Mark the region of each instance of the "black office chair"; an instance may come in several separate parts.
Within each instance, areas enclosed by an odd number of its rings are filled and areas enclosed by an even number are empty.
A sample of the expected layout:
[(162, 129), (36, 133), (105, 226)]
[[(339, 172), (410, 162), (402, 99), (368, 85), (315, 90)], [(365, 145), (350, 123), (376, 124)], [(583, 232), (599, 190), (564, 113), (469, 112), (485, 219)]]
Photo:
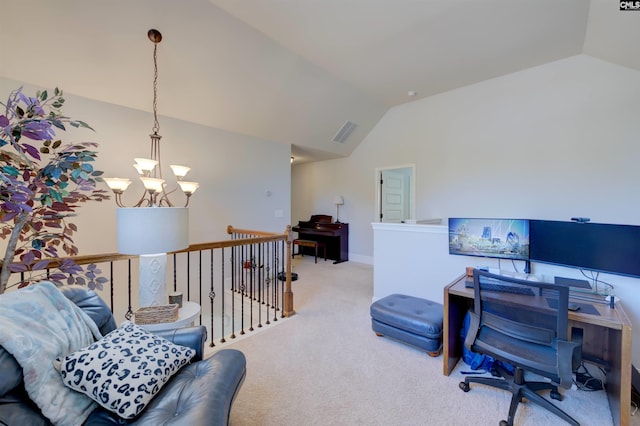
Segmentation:
[[(474, 274), (474, 306), (465, 345), (470, 351), (488, 355), (515, 368), (512, 375), (497, 362), (495, 368), (502, 378), (470, 376), (458, 386), (467, 393), (471, 383), (479, 383), (509, 391), (513, 394), (507, 420), (501, 420), (500, 426), (513, 425), (517, 406), (524, 398), (543, 407), (573, 425), (580, 425), (577, 421), (537, 392), (550, 389), (551, 399), (562, 400), (558, 387), (571, 388), (573, 371), (579, 366), (581, 359), (582, 330), (573, 329), (571, 341), (568, 337), (568, 287), (547, 283), (523, 280), (493, 274), (475, 269)], [(549, 378), (551, 382), (525, 382), (525, 371)], [(498, 290), (489, 290), (490, 286), (499, 286)], [(515, 291), (528, 294), (515, 294)]]

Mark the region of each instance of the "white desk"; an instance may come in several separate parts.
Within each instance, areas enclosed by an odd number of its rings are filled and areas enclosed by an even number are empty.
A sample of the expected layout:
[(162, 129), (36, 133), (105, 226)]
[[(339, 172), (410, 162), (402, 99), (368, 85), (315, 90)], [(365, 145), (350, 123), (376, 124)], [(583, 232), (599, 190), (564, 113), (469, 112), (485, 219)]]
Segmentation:
[(188, 301), (183, 303), (183, 307), (179, 309), (178, 319), (176, 321), (170, 322), (151, 324), (142, 324), (138, 326), (152, 332), (154, 331), (171, 330), (192, 325), (195, 319), (200, 314), (201, 306), (197, 303)]

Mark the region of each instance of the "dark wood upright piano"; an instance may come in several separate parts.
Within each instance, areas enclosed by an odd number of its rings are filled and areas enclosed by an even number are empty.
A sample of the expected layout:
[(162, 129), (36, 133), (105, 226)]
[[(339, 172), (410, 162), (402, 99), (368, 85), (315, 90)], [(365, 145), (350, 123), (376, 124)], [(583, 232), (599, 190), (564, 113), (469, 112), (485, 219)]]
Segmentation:
[[(349, 229), (347, 223), (332, 223), (332, 217), (327, 215), (312, 215), (309, 221), (300, 221), (297, 226), (292, 227), (293, 231), (298, 233), (298, 238), (300, 239), (324, 242), (327, 254), (327, 258), (334, 260), (334, 264), (348, 261), (348, 249)], [(305, 255), (313, 256), (314, 253), (311, 247), (299, 247)]]

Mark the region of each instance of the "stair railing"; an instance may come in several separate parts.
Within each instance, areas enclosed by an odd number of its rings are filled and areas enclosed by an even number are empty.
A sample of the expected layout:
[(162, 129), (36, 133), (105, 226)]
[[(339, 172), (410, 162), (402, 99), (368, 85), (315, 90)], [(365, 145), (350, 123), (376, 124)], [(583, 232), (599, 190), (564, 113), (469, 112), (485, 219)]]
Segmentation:
[[(168, 268), (168, 288), (183, 293), (184, 300), (199, 303), (200, 314), (193, 323), (206, 325), (211, 347), (215, 346), (216, 340), (222, 343), (241, 335), (295, 314), (291, 284), (291, 255), (292, 233), (290, 225), (282, 234), (227, 227), (230, 240), (214, 242), (194, 244), (183, 250), (169, 253)], [(110, 307), (118, 323), (126, 319), (134, 320), (134, 308), (137, 304), (138, 256), (108, 253), (102, 254), (70, 257), (78, 265), (95, 264), (109, 281), (101, 287), (94, 289)], [(53, 259), (49, 266), (53, 268), (67, 258)]]

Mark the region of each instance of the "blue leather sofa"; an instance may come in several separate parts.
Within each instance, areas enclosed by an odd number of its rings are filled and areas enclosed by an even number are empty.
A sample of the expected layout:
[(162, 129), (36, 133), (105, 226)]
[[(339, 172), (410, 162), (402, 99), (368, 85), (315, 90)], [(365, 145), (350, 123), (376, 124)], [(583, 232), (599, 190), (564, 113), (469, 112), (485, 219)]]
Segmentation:
[[(231, 349), (220, 350), (210, 357), (203, 359), (204, 346), (206, 338), (206, 327), (197, 326), (155, 333), (175, 343), (196, 349), (196, 354), (191, 363), (183, 368), (170, 379), (141, 414), (131, 421), (127, 421), (100, 407), (93, 411), (83, 425), (124, 425), (128, 424), (143, 425), (227, 425), (232, 404), (244, 380), (246, 373), (246, 360), (242, 352)], [(22, 369), (13, 357), (0, 346), (0, 425), (51, 425), (27, 395), (22, 384)], [(65, 296), (86, 312), (94, 321), (104, 336), (117, 327), (109, 308), (96, 293), (84, 287), (74, 286), (65, 286), (60, 288)]]

